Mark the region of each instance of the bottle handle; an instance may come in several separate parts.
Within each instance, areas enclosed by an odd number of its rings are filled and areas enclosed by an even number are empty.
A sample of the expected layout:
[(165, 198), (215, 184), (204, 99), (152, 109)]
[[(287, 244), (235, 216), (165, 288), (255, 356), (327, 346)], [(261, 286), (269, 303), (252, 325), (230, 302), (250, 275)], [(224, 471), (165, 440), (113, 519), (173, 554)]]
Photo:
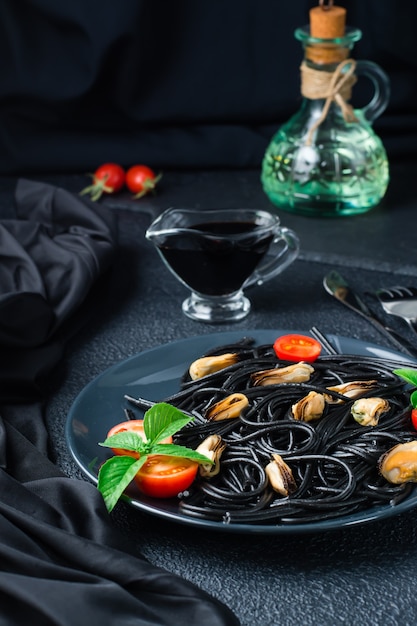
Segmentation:
[(291, 229), (284, 227), (279, 227), (263, 260), (250, 277), (244, 283), (243, 288), (248, 287), (255, 284), (260, 285), (279, 274), (295, 260), (299, 253), (300, 245), (298, 237)]
[(358, 76), (362, 74), (370, 79), (374, 87), (374, 93), (373, 97), (369, 103), (363, 107), (362, 112), (367, 120), (371, 123), (384, 112), (388, 104), (390, 96), (390, 81), (388, 76), (384, 70), (378, 65), (372, 61), (358, 60), (356, 63), (356, 72)]

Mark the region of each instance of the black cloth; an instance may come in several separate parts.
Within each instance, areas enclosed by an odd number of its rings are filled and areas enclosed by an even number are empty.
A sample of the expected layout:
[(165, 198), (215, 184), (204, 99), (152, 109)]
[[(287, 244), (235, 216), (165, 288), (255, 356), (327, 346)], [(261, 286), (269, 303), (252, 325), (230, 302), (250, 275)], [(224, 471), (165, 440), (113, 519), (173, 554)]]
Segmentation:
[[(101, 163), (114, 160), (125, 166), (144, 162), (158, 171), (172, 168), (259, 167), (267, 145), (279, 126), (298, 110), (301, 102), (299, 66), (303, 56), (302, 46), (294, 37), (294, 30), (308, 22), (308, 11), (318, 0), (279, 1), (275, 0), (216, 0), (208, 2), (151, 0), (125, 0), (117, 5), (113, 0), (74, 0), (65, 3), (54, 0), (3, 0), (0, 4), (0, 61), (2, 65), (0, 88), (0, 173), (20, 175), (39, 172), (90, 172)], [(344, 0), (339, 3), (346, 8), (348, 25), (359, 28), (363, 35), (352, 51), (353, 58), (374, 61), (384, 69), (391, 80), (391, 96), (388, 108), (374, 125), (385, 144), (390, 161), (414, 156), (417, 141), (416, 82), (417, 59), (414, 47), (417, 4), (395, 0)], [(361, 107), (370, 97), (370, 81), (361, 78), (354, 87), (352, 102)]]
[[(75, 321), (96, 283), (110, 267), (116, 251), (116, 233), (111, 215), (107, 210), (50, 185), (20, 180), (16, 197), (16, 220), (4, 220), (0, 225), (0, 254), (6, 261), (0, 268), (0, 345), (2, 353), (0, 377), (0, 626), (19, 626), (30, 623), (39, 626), (89, 626), (93, 623), (147, 626), (170, 626), (175, 623), (193, 626), (238, 626), (238, 621), (228, 608), (187, 581), (149, 563), (114, 526), (97, 489), (89, 482), (67, 478), (48, 457), (42, 410), (48, 396), (48, 378), (57, 365), (69, 338), (79, 325)], [(14, 368), (9, 372), (5, 356), (14, 354)]]
[(44, 382), (50, 377), (54, 365), (59, 362), (68, 331), (76, 324), (73, 318), (99, 279), (109, 267), (115, 251), (115, 224), (112, 214), (88, 201), (82, 201), (66, 190), (42, 183), (19, 180), (16, 191), (15, 219), (4, 219), (0, 223), (0, 396), (3, 402), (10, 400), (36, 399), (42, 395)]

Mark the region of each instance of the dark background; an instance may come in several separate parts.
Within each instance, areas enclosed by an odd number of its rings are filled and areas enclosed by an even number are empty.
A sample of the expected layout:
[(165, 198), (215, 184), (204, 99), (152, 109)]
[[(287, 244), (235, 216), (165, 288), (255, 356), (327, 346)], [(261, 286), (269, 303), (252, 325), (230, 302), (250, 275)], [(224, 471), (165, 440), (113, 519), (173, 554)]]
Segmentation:
[[(0, 174), (9, 175), (90, 171), (104, 161), (116, 161), (125, 166), (143, 162), (158, 170), (189, 168), (258, 168), (271, 135), (300, 106), (299, 66), (302, 59), (301, 44), (293, 38), (294, 29), (308, 22), (308, 10), (318, 2), (303, 0), (180, 0), (172, 3), (161, 0), (75, 0), (66, 3), (53, 0), (3, 0), (0, 6)], [(393, 0), (345, 0), (339, 3), (347, 9), (348, 24), (362, 29), (363, 39), (355, 45), (352, 57), (377, 62), (390, 76), (392, 91), (389, 107), (375, 125), (376, 132), (383, 138), (391, 162), (414, 157), (417, 138), (417, 94), (415, 36), (417, 6), (414, 2)], [(354, 87), (353, 103), (360, 105), (369, 85), (365, 79)]]

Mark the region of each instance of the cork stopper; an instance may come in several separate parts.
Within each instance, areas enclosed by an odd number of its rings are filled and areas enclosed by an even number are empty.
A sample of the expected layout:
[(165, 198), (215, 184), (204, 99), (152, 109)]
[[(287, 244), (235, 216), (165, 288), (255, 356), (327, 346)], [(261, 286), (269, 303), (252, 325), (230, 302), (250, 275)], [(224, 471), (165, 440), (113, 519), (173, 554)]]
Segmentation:
[(346, 9), (342, 7), (333, 5), (325, 5), (322, 4), (311, 9), (309, 13), (310, 17), (310, 33), (313, 38), (330, 39), (343, 37), (345, 33), (346, 17)]
[[(334, 5), (331, 1), (327, 5), (321, 0), (319, 6), (314, 7), (309, 11), (310, 21), (310, 35), (315, 38), (324, 39), (332, 39), (341, 38), (345, 36), (346, 14), (346, 9), (342, 7)], [(338, 63), (347, 58), (349, 50), (336, 44), (327, 43), (325, 44), (316, 44), (308, 47), (307, 52), (307, 58), (316, 63), (321, 64), (327, 64)]]

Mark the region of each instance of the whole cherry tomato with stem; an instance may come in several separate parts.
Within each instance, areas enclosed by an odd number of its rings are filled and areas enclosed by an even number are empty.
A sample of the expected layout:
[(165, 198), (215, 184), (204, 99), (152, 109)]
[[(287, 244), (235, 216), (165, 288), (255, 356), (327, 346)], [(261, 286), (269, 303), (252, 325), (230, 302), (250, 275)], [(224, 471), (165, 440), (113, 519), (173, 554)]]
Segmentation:
[(156, 187), (162, 176), (160, 172), (157, 176), (152, 169), (145, 165), (134, 165), (127, 170), (126, 175), (126, 186), (134, 194), (134, 199), (138, 199), (155, 190)]
[(100, 165), (92, 175), (93, 183), (85, 188), (80, 193), (80, 195), (89, 194), (92, 200), (96, 201), (101, 197), (103, 193), (110, 194), (116, 193), (124, 187), (126, 178), (125, 170), (118, 164), (114, 163), (106, 163), (101, 165)]

